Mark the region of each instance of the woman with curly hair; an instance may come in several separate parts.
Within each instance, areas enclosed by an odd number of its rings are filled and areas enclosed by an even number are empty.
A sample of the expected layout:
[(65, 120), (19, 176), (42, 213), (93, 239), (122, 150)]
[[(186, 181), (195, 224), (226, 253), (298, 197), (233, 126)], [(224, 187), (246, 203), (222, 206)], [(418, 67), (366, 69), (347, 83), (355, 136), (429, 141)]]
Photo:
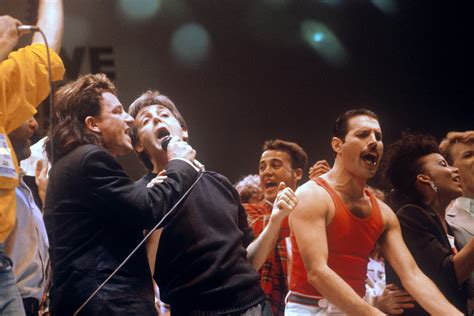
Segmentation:
[[(449, 166), (444, 157), (439, 153), (438, 144), (434, 138), (430, 135), (405, 132), (396, 142), (389, 146), (386, 157), (385, 176), (394, 188), (396, 202), (403, 206), (397, 212), (404, 240), (420, 268), (437, 286), (450, 302), (463, 312), (467, 313), (466, 303), (467, 297), (465, 283), (470, 273), (474, 268), (474, 240), (472, 240), (461, 250), (445, 220), (445, 212), (446, 208), (452, 200), (462, 195), (462, 189), (457, 168)], [(405, 309), (404, 315), (429, 315), (417, 303), (414, 309)], [(402, 286), (391, 267), (387, 265), (387, 281)]]

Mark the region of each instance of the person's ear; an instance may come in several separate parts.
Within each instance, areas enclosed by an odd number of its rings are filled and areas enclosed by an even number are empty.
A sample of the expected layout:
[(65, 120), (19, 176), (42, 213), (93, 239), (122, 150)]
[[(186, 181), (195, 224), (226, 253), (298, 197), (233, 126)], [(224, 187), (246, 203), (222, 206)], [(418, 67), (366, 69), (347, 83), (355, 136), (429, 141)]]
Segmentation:
[(183, 136), (183, 140), (187, 141), (188, 137), (189, 137), (188, 132), (188, 130), (183, 128), (183, 134), (182, 132)]
[(431, 182), (431, 178), (428, 176), (424, 174), (418, 174), (416, 178), (416, 180), (423, 184), (429, 184)]
[(298, 168), (294, 170), (295, 174), (295, 177), (297, 182), (301, 180), (303, 176), (303, 170), (300, 168)]
[(100, 128), (97, 124), (97, 120), (95, 117), (91, 116), (87, 116), (84, 121), (86, 128), (87, 128), (92, 131), (96, 133), (100, 133), (101, 132)]
[(331, 141), (331, 146), (334, 152), (337, 154), (341, 152), (341, 148), (344, 142), (339, 138), (337, 137), (333, 137)]
[(144, 147), (138, 139), (134, 147), (134, 149), (136, 152), (141, 153), (144, 151)]

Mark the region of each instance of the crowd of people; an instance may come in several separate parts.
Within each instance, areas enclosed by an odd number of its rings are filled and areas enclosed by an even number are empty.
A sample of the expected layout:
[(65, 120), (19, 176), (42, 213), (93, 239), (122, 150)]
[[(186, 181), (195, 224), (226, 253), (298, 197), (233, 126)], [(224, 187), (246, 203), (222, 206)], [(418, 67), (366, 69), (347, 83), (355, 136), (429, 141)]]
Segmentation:
[[(62, 80), (65, 70), (58, 53), (63, 33), (63, 0), (39, 0), (38, 25), (44, 33), (50, 49), (38, 33), (33, 36), (31, 45), (14, 51), (22, 32), (21, 22), (9, 16), (0, 17), (0, 315), (246, 315), (474, 315), (474, 131), (448, 133), (441, 143), (428, 134), (405, 132), (385, 151), (378, 115), (366, 108), (345, 111), (336, 120), (330, 145), (334, 153), (333, 166), (324, 160), (316, 161), (307, 174), (309, 180), (298, 186), (305, 175), (308, 157), (303, 148), (295, 142), (278, 139), (265, 141), (258, 164), (258, 174), (246, 177), (234, 187), (225, 176), (208, 170), (196, 159), (196, 150), (187, 143), (190, 133), (185, 120), (171, 99), (156, 90), (145, 91), (125, 111), (114, 85), (104, 74), (86, 74), (62, 86), (54, 95), (50, 133), (42, 140), (48, 161), (35, 159), (26, 165), (33, 165), (41, 200), (38, 204), (24, 179), (25, 172), (18, 164), (31, 156), (31, 138), (38, 126), (34, 116), (37, 107), (50, 93), (50, 81)], [(138, 182), (130, 179), (116, 158), (134, 151), (148, 171)], [(385, 192), (366, 185), (379, 169), (392, 190)]]

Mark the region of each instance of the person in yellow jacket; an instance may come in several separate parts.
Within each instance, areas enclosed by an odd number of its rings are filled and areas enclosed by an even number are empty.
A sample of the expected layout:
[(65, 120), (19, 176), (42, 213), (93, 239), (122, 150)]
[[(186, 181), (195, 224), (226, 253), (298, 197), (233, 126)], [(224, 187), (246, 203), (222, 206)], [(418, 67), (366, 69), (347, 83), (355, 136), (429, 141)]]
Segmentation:
[[(18, 184), (18, 163), (10, 142), (7, 135), (36, 113), (36, 108), (48, 95), (50, 91), (49, 84), (46, 46), (42, 37), (39, 33), (35, 33), (32, 40), (32, 45), (11, 52), (18, 42), (19, 37), (24, 34), (18, 29), (22, 22), (9, 16), (0, 16), (0, 315), (24, 315), (23, 305), (15, 284), (11, 261), (4, 251), (4, 242), (15, 225), (15, 188)], [(61, 44), (63, 29), (63, 5), (62, 0), (40, 0), (38, 11), (38, 26), (43, 31), (50, 46), (51, 68), (52, 81), (62, 80), (64, 73), (64, 66), (60, 58), (57, 54)]]

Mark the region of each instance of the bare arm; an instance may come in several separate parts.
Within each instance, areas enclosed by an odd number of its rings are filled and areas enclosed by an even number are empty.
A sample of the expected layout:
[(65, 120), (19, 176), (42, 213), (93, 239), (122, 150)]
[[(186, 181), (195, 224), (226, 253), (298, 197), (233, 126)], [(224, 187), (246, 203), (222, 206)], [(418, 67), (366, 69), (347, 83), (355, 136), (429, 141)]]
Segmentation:
[(388, 284), (381, 295), (375, 298), (374, 306), (375, 306), (379, 309), (385, 313), (392, 315), (393, 314), (402, 314), (405, 309), (414, 308), (414, 303), (413, 305), (414, 300), (408, 292), (399, 289), (396, 285), (392, 284)]
[(44, 205), (45, 201), (45, 196), (48, 183), (48, 171), (49, 167), (48, 162), (47, 160), (39, 159), (37, 162), (35, 170), (35, 182), (38, 188), (38, 194), (40, 198), (42, 205)]
[[(63, 34), (64, 23), (63, 0), (40, 0), (39, 2), (37, 26), (42, 30), (46, 37), (50, 48), (54, 50), (55, 52), (59, 52), (61, 46)], [(32, 43), (45, 43), (40, 33), (35, 33), (33, 36)]]
[(433, 315), (464, 315), (450, 304), (436, 286), (418, 267), (413, 257), (404, 242), (402, 236), (399, 222), (392, 210), (386, 205), (381, 203), (381, 207), (385, 225), (385, 232), (380, 240), (380, 244), (384, 253), (385, 257), (398, 275), (404, 287), (426, 311)]
[(470, 240), (453, 258), (453, 262), (456, 275), (459, 285), (466, 281), (474, 270), (474, 239), (470, 239)]
[(324, 190), (313, 182), (309, 181), (297, 190), (298, 205), (290, 216), (290, 226), (292, 231), (295, 235), (297, 242), (307, 273), (309, 283), (321, 293), (329, 301), (347, 314), (358, 315), (384, 315), (380, 311), (370, 305), (357, 295), (355, 291), (340, 277), (328, 266), (328, 247), (326, 233), (327, 219), (329, 212), (329, 208), (330, 198)]
[(297, 199), (295, 193), (289, 188), (285, 188), (285, 184), (281, 182), (279, 188), (280, 191), (277, 196), (274, 203), (272, 213), (269, 222), (261, 233), (247, 248), (247, 258), (255, 269), (259, 270), (273, 250), (274, 250), (280, 234), (280, 229), (284, 220), (297, 204)]

